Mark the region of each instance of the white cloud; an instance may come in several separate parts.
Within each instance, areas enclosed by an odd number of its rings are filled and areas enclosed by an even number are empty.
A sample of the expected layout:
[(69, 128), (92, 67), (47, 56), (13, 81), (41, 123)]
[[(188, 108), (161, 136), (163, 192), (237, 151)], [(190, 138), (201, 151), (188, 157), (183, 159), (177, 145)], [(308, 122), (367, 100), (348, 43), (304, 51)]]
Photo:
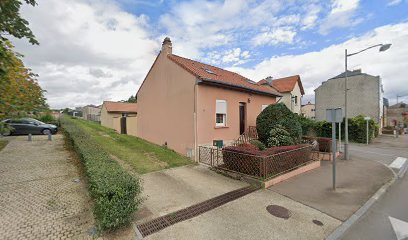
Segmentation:
[(206, 54), (202, 59), (202, 61), (206, 63), (215, 65), (228, 64), (235, 66), (237, 66), (245, 63), (249, 61), (251, 56), (250, 52), (248, 51), (242, 51), (241, 48), (233, 48), (235, 49), (226, 50), (221, 52), (217, 51), (213, 51)]
[(355, 18), (355, 13), (359, 6), (359, 0), (332, 0), (331, 10), (327, 17), (323, 20), (320, 26), (319, 32), (324, 35), (328, 34), (332, 29), (337, 28), (342, 28), (354, 26), (360, 23), (363, 20), (360, 18)]
[(365, 72), (372, 75), (381, 75), (383, 82), (385, 91), (385, 95), (391, 99), (395, 99), (397, 94), (404, 95), (408, 95), (408, 86), (406, 78), (408, 75), (408, 42), (408, 23), (401, 23), (394, 25), (388, 25), (377, 28), (370, 32), (362, 36), (353, 38), (341, 44), (334, 45), (315, 52), (311, 52), (300, 55), (291, 55), (275, 57), (265, 60), (252, 68), (233, 67), (229, 69), (238, 72), (256, 81), (264, 78), (267, 76), (273, 76), (277, 78), (297, 74), (301, 76), (306, 92), (306, 96), (305, 100), (313, 100), (314, 90), (324, 81), (344, 71), (344, 49), (347, 48), (350, 52), (354, 52), (375, 44), (382, 43), (393, 43), (392, 47), (387, 52), (378, 52), (378, 49), (373, 49), (355, 56), (349, 58), (349, 69), (355, 69), (360, 68)]
[(290, 28), (277, 28), (279, 29), (275, 29), (261, 33), (255, 36), (252, 41), (255, 46), (264, 45), (276, 45), (281, 43), (292, 44), (297, 33)]
[(280, 0), (263, 0), (259, 1), (237, 0), (214, 1), (202, 0), (196, 0), (192, 1), (184, 1), (173, 5), (167, 13), (160, 17), (160, 25), (167, 30), (167, 34), (175, 41), (174, 53), (197, 59), (204, 55), (204, 50), (215, 47), (223, 47), (227, 45), (231, 48), (238, 47), (240, 43), (253, 43), (257, 46), (264, 44), (269, 45), (273, 45), (279, 43), (292, 43), (298, 29), (302, 28), (307, 29), (313, 28), (318, 20), (321, 2), (314, 0), (303, 1), (299, 0), (290, 1)]
[(302, 22), (303, 26), (300, 28), (303, 30), (307, 30), (312, 28), (315, 26), (319, 16), (319, 14), (321, 11), (321, 6), (320, 6), (316, 4), (309, 4), (311, 5), (307, 5), (306, 8), (307, 13), (306, 14), (303, 18)]
[(401, 0), (388, 0), (388, 6), (394, 6), (398, 5), (403, 1)]
[(160, 44), (152, 39), (148, 27), (148, 19), (145, 15), (137, 16), (122, 11), (117, 5), (108, 1), (86, 0), (59, 1), (51, 0), (41, 0), (36, 8), (29, 7), (23, 8), (23, 16), (27, 18), (33, 31), (40, 42), (40, 46), (31, 46), (24, 40), (15, 40), (16, 49), (27, 57), (23, 58), (27, 66), (32, 68), (34, 72), (40, 74), (39, 83), (47, 92), (46, 96), (51, 107), (59, 108), (69, 106), (79, 106), (92, 103), (99, 104), (104, 100), (109, 99), (116, 100), (127, 99), (131, 94), (135, 94), (140, 84), (153, 61)]

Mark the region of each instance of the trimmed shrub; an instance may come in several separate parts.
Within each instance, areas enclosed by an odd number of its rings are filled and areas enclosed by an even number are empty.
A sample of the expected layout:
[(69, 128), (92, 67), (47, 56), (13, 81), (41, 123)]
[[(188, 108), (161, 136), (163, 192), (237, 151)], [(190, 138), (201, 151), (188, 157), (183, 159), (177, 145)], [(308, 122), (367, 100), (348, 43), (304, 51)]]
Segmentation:
[(253, 139), (255, 140), (250, 140), (250, 142), (251, 144), (256, 146), (258, 149), (262, 151), (263, 149), (264, 151), (266, 147), (265, 144), (264, 145), (261, 141), (257, 140)]
[(294, 143), (294, 141), (289, 133), (283, 126), (278, 124), (273, 127), (270, 132), (270, 136), (267, 141), (267, 146), (269, 147), (280, 146), (284, 146), (293, 145)]
[(270, 135), (270, 131), (277, 125), (282, 125), (290, 135), (296, 144), (300, 141), (302, 134), (302, 129), (300, 124), (297, 119), (297, 115), (293, 113), (282, 103), (276, 103), (278, 104), (270, 105), (265, 109), (257, 116), (256, 124), (259, 140), (268, 146), (267, 142)]
[(247, 143), (243, 143), (237, 146), (238, 148), (250, 151), (258, 150), (258, 147), (252, 144)]
[(126, 224), (130, 222), (134, 211), (136, 210), (141, 202), (141, 198), (139, 196), (141, 192), (141, 184), (140, 179), (132, 176), (122, 169), (120, 165), (105, 151), (73, 120), (67, 117), (62, 117), (60, 120), (67, 138), (71, 141), (74, 147), (85, 167), (86, 174), (88, 179), (88, 186), (91, 196), (94, 201), (94, 215), (100, 230), (108, 230), (116, 228)]

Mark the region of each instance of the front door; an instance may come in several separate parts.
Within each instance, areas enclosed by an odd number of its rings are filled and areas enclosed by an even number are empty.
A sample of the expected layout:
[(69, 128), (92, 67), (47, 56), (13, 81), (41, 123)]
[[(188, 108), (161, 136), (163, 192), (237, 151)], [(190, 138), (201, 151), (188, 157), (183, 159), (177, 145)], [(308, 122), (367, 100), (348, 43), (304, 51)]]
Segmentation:
[(245, 119), (246, 111), (246, 107), (245, 103), (239, 103), (239, 117), (240, 135), (244, 133), (245, 131)]

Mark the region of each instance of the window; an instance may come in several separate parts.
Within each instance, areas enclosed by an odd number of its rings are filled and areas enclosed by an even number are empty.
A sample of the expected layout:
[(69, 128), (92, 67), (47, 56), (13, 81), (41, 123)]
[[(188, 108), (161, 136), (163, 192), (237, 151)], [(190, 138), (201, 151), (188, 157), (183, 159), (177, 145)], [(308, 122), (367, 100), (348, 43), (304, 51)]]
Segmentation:
[(226, 126), (227, 110), (227, 102), (224, 100), (216, 100), (216, 126), (218, 127), (222, 127)]
[(311, 109), (312, 112), (316, 111), (314, 110), (316, 109)]
[(262, 111), (267, 107), (270, 105), (262, 105), (261, 107), (261, 111)]
[(299, 104), (298, 103), (298, 97), (296, 96), (295, 95), (294, 100), (295, 105)]

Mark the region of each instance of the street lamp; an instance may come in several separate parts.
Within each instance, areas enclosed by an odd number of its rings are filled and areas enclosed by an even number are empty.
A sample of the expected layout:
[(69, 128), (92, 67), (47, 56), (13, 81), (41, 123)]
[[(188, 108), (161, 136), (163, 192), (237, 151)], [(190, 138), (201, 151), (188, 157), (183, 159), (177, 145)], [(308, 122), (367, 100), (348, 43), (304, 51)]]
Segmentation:
[(379, 47), (379, 51), (382, 52), (388, 50), (391, 46), (391, 44), (377, 44), (364, 49), (354, 53), (349, 54), (347, 53), (347, 49), (345, 49), (345, 115), (345, 134), (344, 153), (344, 158), (345, 160), (349, 160), (348, 141), (348, 118), (347, 99), (348, 92), (347, 83), (348, 78), (347, 65), (347, 61), (348, 57), (358, 54), (372, 48)]

